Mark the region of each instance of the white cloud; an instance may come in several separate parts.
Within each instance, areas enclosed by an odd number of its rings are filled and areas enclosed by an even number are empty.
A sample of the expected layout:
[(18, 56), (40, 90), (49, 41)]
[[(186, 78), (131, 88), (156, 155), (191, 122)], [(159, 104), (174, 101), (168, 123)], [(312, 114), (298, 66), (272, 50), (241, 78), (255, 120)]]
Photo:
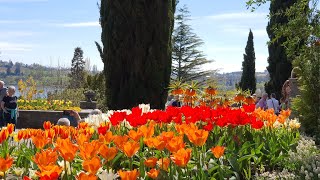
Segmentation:
[(221, 30), (222, 30), (229, 33), (236, 33), (243, 36), (248, 36), (250, 28), (252, 30), (254, 37), (266, 37), (268, 36), (266, 30), (266, 28), (252, 28), (248, 25), (249, 26), (243, 25), (238, 25), (240, 26), (234, 25), (227, 25), (225, 26), (221, 26)]
[(210, 46), (206, 46), (205, 48), (205, 52), (210, 52), (210, 54), (213, 53), (213, 54), (216, 53), (221, 53), (236, 52), (242, 51), (242, 49), (238, 47), (230, 46), (223, 45), (215, 46), (217, 45), (214, 45)]
[(29, 2), (27, 3), (34, 2), (46, 2), (50, 0), (0, 0), (0, 3), (24, 3)]
[(0, 31), (0, 39), (5, 39), (17, 37), (23, 37), (30, 36), (34, 35), (34, 33), (29, 31)]
[(6, 52), (7, 51), (31, 51), (33, 46), (34, 45), (28, 44), (13, 43), (7, 42), (0, 42), (0, 51)]
[(40, 23), (40, 21), (38, 20), (0, 20), (0, 24), (18, 24), (29, 23), (27, 24), (36, 23)]
[(258, 19), (264, 18), (265, 20), (268, 14), (266, 13), (260, 13), (240, 12), (235, 12), (233, 13), (226, 13), (214, 15), (206, 16), (204, 17), (213, 20), (218, 20), (222, 21), (227, 20), (242, 20), (253, 19), (260, 18)]
[(85, 22), (73, 23), (69, 23), (55, 24), (56, 26), (65, 27), (72, 27), (70, 28), (75, 27), (95, 27), (100, 26), (99, 22), (97, 21), (94, 21), (90, 22)]

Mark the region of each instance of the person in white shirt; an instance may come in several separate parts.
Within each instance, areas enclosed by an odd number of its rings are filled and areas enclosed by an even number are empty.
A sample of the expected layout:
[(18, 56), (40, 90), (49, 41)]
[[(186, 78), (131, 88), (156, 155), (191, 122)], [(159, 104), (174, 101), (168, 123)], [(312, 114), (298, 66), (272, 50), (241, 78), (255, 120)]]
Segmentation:
[(270, 97), (271, 97), (271, 98), (267, 100), (267, 108), (270, 109), (274, 109), (275, 114), (279, 114), (280, 108), (279, 101), (275, 99), (276, 97), (275, 93), (272, 93)]

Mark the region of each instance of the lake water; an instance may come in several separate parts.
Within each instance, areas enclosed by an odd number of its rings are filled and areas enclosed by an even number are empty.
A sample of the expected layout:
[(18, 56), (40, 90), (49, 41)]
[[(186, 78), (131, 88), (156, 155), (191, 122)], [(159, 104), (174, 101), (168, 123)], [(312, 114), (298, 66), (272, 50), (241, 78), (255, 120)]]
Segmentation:
[[(50, 92), (54, 92), (58, 90), (60, 90), (62, 89), (58, 89), (54, 87), (39, 87), (37, 89), (39, 90), (43, 90), (43, 93), (37, 95), (35, 98), (47, 98), (48, 93)], [(16, 85), (14, 85), (16, 89), (16, 94), (14, 94), (18, 97), (20, 97), (21, 94), (20, 93), (18, 89), (18, 86)]]

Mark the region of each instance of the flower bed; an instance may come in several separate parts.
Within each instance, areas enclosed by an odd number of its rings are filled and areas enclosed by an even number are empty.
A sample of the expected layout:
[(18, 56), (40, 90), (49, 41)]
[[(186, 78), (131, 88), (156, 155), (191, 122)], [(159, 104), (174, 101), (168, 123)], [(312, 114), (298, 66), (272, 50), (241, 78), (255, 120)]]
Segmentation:
[[(166, 111), (156, 110), (149, 110), (148, 106), (142, 106), (122, 111), (111, 111), (106, 114), (87, 118), (85, 123), (81, 123), (78, 128), (58, 126), (53, 126), (49, 121), (43, 124), (44, 130), (29, 129), (21, 130), (15, 133), (12, 124), (0, 131), (0, 150), (1, 154), (0, 161), (0, 171), (4, 172), (3, 176), (9, 173), (28, 179), (56, 179), (60, 178), (65, 179), (113, 179), (119, 177), (123, 179), (209, 179), (213, 178), (220, 179), (227, 178), (250, 179), (263, 168), (267, 170), (277, 169), (282, 162), (295, 147), (299, 139), (298, 129), (300, 125), (296, 120), (289, 120), (290, 111), (282, 111), (278, 117), (271, 111), (255, 110), (254, 105), (244, 105), (243, 108), (224, 108), (212, 109), (208, 107), (185, 107), (179, 108), (169, 107)], [(16, 146), (10, 146), (13, 138)]]
[(52, 110), (56, 111), (69, 110), (74, 110), (79, 111), (81, 110), (80, 107), (76, 107), (72, 106), (72, 102), (71, 101), (57, 100), (53, 100), (49, 101), (45, 99), (39, 99), (29, 100), (19, 99), (18, 102), (18, 106), (20, 110)]

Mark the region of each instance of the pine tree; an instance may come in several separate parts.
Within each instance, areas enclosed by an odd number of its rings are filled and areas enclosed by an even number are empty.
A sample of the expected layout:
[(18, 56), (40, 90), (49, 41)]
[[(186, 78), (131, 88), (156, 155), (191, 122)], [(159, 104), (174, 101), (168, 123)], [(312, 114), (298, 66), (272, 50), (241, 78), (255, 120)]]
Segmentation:
[[(270, 81), (265, 84), (265, 88), (267, 93), (276, 93), (277, 98), (281, 98), (281, 89), (283, 84), (290, 76), (292, 69), (292, 60), (288, 59), (285, 48), (283, 45), (287, 40), (287, 37), (283, 36), (277, 39), (277, 41), (270, 43), (268, 47), (269, 52), (268, 65), (267, 69), (269, 73), (270, 77)], [(289, 21), (287, 16), (283, 13), (295, 3), (298, 1), (296, 0), (274, 0), (270, 2), (270, 20), (267, 27), (267, 32), (269, 37), (272, 42), (276, 37), (276, 27), (286, 26)]]
[(15, 63), (15, 75), (20, 75), (21, 73), (21, 63)]
[(164, 108), (167, 96), (167, 90), (170, 81), (171, 67), (172, 42), (171, 37), (173, 29), (176, 0), (123, 0), (119, 1), (111, 0), (101, 0), (100, 7), (100, 23), (102, 28), (101, 41), (103, 46), (102, 59), (104, 63), (104, 71), (106, 79), (106, 93), (107, 105), (109, 109), (119, 109), (130, 108), (141, 103), (150, 103), (152, 108)]
[(190, 14), (186, 6), (184, 6), (178, 10), (178, 13), (175, 18), (175, 22), (177, 25), (173, 33), (173, 41), (172, 64), (172, 79), (184, 82), (195, 80), (199, 80), (204, 77), (210, 74), (213, 71), (206, 71), (202, 70), (203, 66), (211, 61), (207, 60), (205, 56), (202, 51), (198, 50), (201, 45), (203, 45), (203, 41), (194, 33), (191, 27), (188, 23)]
[(6, 71), (6, 75), (9, 75), (7, 76), (11, 75), (11, 67), (8, 65), (7, 64)]
[(251, 93), (254, 93), (256, 89), (256, 85), (255, 68), (255, 54), (253, 38), (253, 34), (251, 30), (250, 31), (248, 37), (248, 39), (247, 44), (245, 49), (244, 60), (242, 63), (242, 73), (241, 80), (239, 83), (239, 88), (243, 90), (250, 90)]
[(74, 56), (72, 60), (71, 68), (71, 72), (69, 75), (71, 79), (70, 81), (69, 88), (74, 89), (83, 87), (84, 83), (85, 71), (85, 62), (83, 58), (83, 51), (80, 47), (76, 47), (74, 52)]

